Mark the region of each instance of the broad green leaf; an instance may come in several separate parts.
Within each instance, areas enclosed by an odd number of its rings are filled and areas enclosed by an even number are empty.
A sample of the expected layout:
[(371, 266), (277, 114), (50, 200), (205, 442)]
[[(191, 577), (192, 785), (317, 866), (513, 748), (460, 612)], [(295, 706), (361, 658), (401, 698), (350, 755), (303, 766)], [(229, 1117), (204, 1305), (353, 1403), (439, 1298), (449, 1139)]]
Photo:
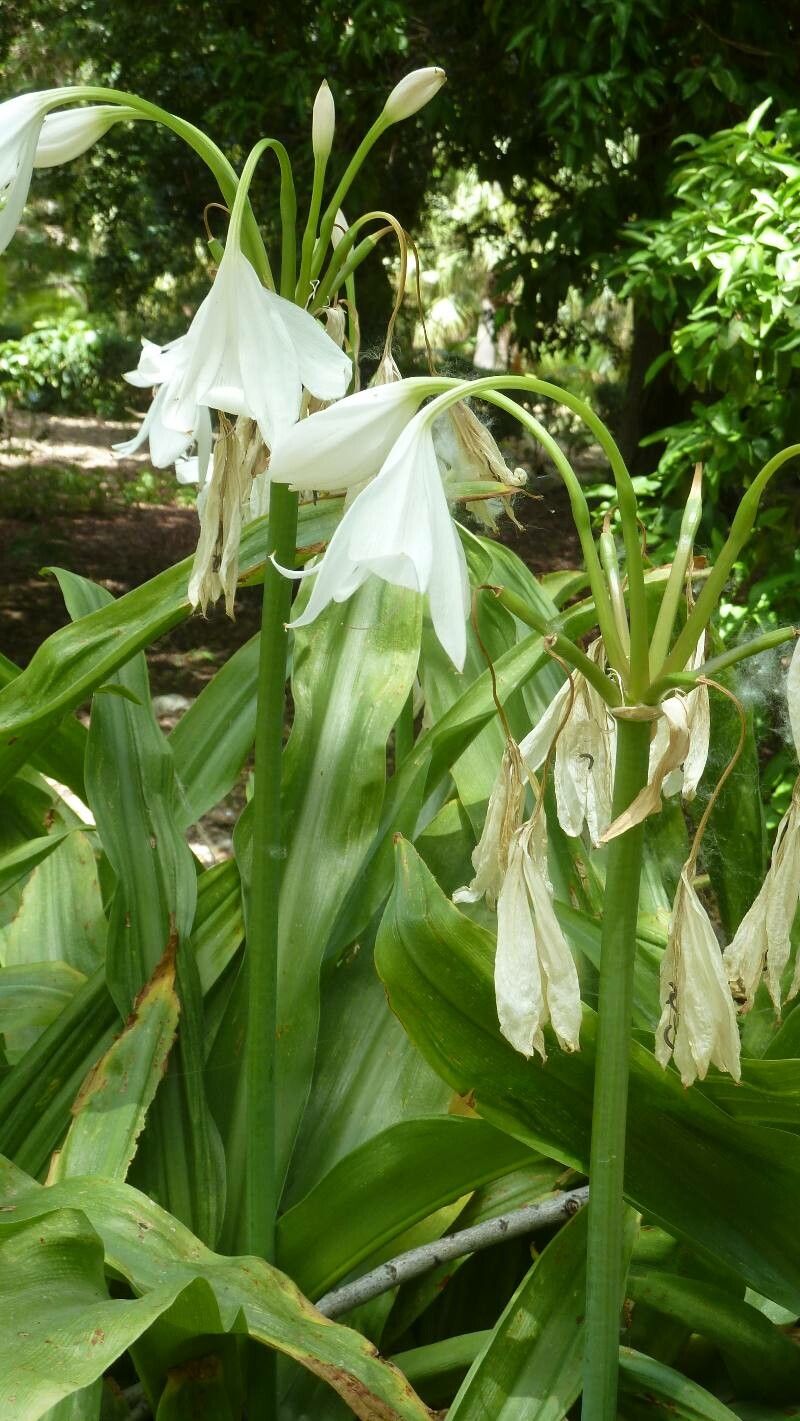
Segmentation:
[(445, 1114), (451, 1092), (420, 1055), (387, 1005), (386, 994), (374, 967), (371, 938), (366, 936), (357, 949), (338, 960), (324, 963), (321, 981), (321, 1016), (314, 1078), (294, 1156), (285, 1201), (287, 1209), (302, 1200), (334, 1166), (383, 1131), (404, 1121)]
[[(193, 558), (188, 558), (110, 604), (81, 617), (79, 622), (57, 630), (39, 647), (28, 667), (0, 690), (0, 786), (48, 740), (65, 716), (138, 652), (190, 615), (187, 588)], [(298, 547), (305, 549), (329, 538), (342, 505), (339, 500), (323, 500), (300, 509)], [(258, 518), (244, 529), (240, 547), (240, 582), (257, 581), (263, 565), (267, 520)], [(63, 773), (55, 777), (70, 782)]]
[[(81, 723), (69, 715), (55, 726), (31, 757), (31, 763), (38, 770), (71, 789), (82, 799), (86, 796), (83, 778), (83, 767), (87, 730)], [(0, 690), (21, 674), (21, 669), (0, 652)]]
[(635, 1302), (641, 1301), (684, 1324), (689, 1330), (707, 1337), (719, 1347), (731, 1370), (738, 1394), (780, 1403), (800, 1395), (800, 1352), (794, 1343), (758, 1310), (723, 1289), (703, 1280), (635, 1268), (629, 1274), (628, 1293)]
[[(521, 1057), (503, 1040), (497, 1029), (492, 976), (494, 945), (491, 935), (464, 917), (445, 899), (411, 847), (399, 844), (396, 886), (380, 927), (376, 960), (393, 1008), (425, 1057), (453, 1088), (473, 1099), (478, 1114), (539, 1150), (585, 1171), (588, 1166), (597, 1018), (585, 1008), (579, 1053), (566, 1057), (553, 1044), (545, 1067)], [(663, 1072), (648, 1051), (632, 1041), (626, 1190), (629, 1201), (670, 1232), (689, 1241), (700, 1255), (719, 1259), (758, 1291), (790, 1308), (800, 1305), (800, 1240), (794, 1227), (794, 1203), (800, 1183), (800, 1140), (783, 1132), (741, 1125), (719, 1111), (696, 1090), (684, 1091), (674, 1071)]]
[(620, 1348), (620, 1414), (625, 1417), (652, 1417), (655, 1403), (677, 1421), (733, 1421), (734, 1413), (713, 1394), (678, 1371), (657, 1360), (628, 1348)]
[(53, 852), (34, 868), (24, 886), (18, 908), (10, 922), (0, 933), (0, 956), (5, 966), (20, 966), (47, 960), (64, 962), (84, 975), (90, 975), (102, 962), (106, 939), (107, 925), (102, 903), (94, 850), (88, 836), (78, 831), (64, 836)]
[[(177, 935), (177, 986), (182, 1010), (179, 1042), (149, 1116), (148, 1128), (136, 1161), (136, 1179), (147, 1180), (148, 1188), (207, 1239), (216, 1239), (223, 1215), (225, 1179), (221, 1144), (206, 1100), (203, 1081), (204, 1039), (202, 998), (195, 959), (186, 946), (195, 915), (198, 882), (194, 862), (180, 827), (173, 756), (153, 714), (145, 657), (141, 652), (118, 671), (112, 680), (134, 694), (134, 701), (106, 695), (93, 700), (85, 770), (88, 797), (102, 844), (118, 880), (111, 904), (107, 953), (107, 985), (124, 1017), (145, 982), (149, 980), (173, 935)], [(109, 594), (82, 578), (60, 571), (58, 577), (71, 615), (109, 606)]]
[(56, 1018), (69, 1003), (86, 980), (84, 975), (64, 962), (48, 961), (38, 963), (0, 968), (0, 1034), (4, 1038), (9, 1060), (18, 1058)]
[(281, 1265), (312, 1298), (320, 1296), (375, 1251), (430, 1214), (482, 1184), (523, 1164), (531, 1151), (478, 1120), (447, 1116), (398, 1124), (360, 1146), (333, 1168), (302, 1201), (282, 1216), (279, 1226), (278, 1257)]
[(110, 1044), (120, 1024), (119, 1015), (106, 987), (104, 969), (100, 968), (78, 990), (53, 1022), (0, 1082), (0, 1149), (30, 1173), (39, 1174), (45, 1167), (52, 1151), (66, 1133), (72, 1104), (87, 1073)]
[(295, 636), (292, 682), (295, 717), (284, 760), (287, 853), (280, 895), (280, 921), (277, 1070), (281, 1102), (279, 1172), (284, 1177), (311, 1084), (319, 1019), (319, 974), (332, 922), (364, 860), (379, 823), (386, 779), (386, 748), (391, 730), (411, 689), (419, 655), (421, 598), (408, 591), (371, 578), (347, 603), (331, 605), (321, 619)]
[[(149, 1325), (185, 1294), (185, 1307), (200, 1317), (187, 1317), (184, 1325), (194, 1331), (245, 1333), (302, 1363), (338, 1391), (357, 1416), (374, 1421), (429, 1421), (429, 1414), (396, 1368), (378, 1358), (371, 1344), (349, 1329), (320, 1317), (289, 1279), (257, 1258), (237, 1259), (218, 1255), (144, 1195), (120, 1182), (101, 1179), (65, 1180), (45, 1190), (22, 1181), (14, 1169), (0, 1172), (0, 1236), (12, 1250), (11, 1265), (0, 1268), (0, 1356), (7, 1362), (0, 1384), (18, 1399), (7, 1421), (36, 1421), (44, 1409), (72, 1389), (89, 1383)], [(35, 1336), (19, 1338), (19, 1315), (9, 1303), (8, 1294), (29, 1296), (35, 1278)], [(133, 1302), (107, 1300), (102, 1278), (103, 1253), (107, 1265), (129, 1282), (138, 1296)], [(52, 1329), (62, 1348), (58, 1361), (41, 1341)], [(52, 1249), (37, 1241), (44, 1237)]]
[(27, 875), (34, 867), (45, 859), (71, 831), (66, 830), (60, 832), (38, 837), (27, 842), (14, 849), (0, 855), (0, 894), (4, 892)]
[(55, 1154), (48, 1178), (51, 1183), (65, 1178), (96, 1174), (111, 1178), (125, 1179), (150, 1105), (162, 1078), (178, 1025), (179, 1005), (175, 989), (175, 946), (173, 942), (140, 994), (124, 1030), (88, 1075), (72, 1108), (73, 1118), (62, 1148)]

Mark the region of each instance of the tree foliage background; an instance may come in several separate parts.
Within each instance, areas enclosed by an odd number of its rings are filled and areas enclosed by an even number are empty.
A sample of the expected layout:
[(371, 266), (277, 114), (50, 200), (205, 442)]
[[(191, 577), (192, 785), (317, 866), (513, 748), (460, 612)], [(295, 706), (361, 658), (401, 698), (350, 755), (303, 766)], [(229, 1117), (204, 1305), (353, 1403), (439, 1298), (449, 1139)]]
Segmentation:
[[(236, 163), (264, 132), (282, 138), (293, 155), (301, 194), (310, 178), (309, 111), (318, 82), (327, 75), (338, 104), (337, 161), (341, 166), (393, 83), (412, 66), (436, 62), (447, 68), (450, 83), (410, 130), (396, 130), (352, 194), (353, 208), (389, 206), (412, 232), (425, 229), (456, 173), (499, 186), (504, 203), (472, 214), (447, 235), (467, 265), (477, 242), (491, 240), (497, 253), (489, 293), (497, 322), (512, 326), (514, 348), (533, 361), (565, 343), (579, 351), (599, 336), (584, 314), (601, 291), (630, 293), (626, 346), (611, 353), (625, 376), (615, 422), (624, 450), (642, 472), (652, 468), (655, 455), (641, 438), (687, 417), (704, 390), (667, 361), (649, 384), (645, 378), (697, 300), (687, 286), (660, 299), (658, 280), (630, 282), (631, 229), (670, 218), (680, 137), (704, 138), (740, 123), (768, 97), (776, 115), (800, 105), (800, 7), (795, 0), (766, 12), (761, 0), (544, 0), (532, 10), (528, 0), (373, 0), (300, 3), (158, 0), (8, 0), (0, 12), (0, 62), (3, 92), (87, 80), (135, 90), (209, 129)], [(200, 162), (167, 134), (139, 124), (113, 132), (79, 164), (37, 176), (36, 192), (64, 237), (56, 248), (33, 235), (13, 253), (6, 280), (6, 333), (14, 333), (14, 291), (32, 288), (55, 267), (70, 274), (90, 310), (106, 312), (121, 333), (167, 339), (179, 331), (207, 283), (203, 209), (214, 197)], [(386, 273), (377, 263), (365, 280), (366, 342), (377, 339), (389, 300)], [(276, 174), (263, 164), (254, 196), (260, 216), (275, 211)], [(578, 319), (565, 324), (565, 301), (578, 294)]]

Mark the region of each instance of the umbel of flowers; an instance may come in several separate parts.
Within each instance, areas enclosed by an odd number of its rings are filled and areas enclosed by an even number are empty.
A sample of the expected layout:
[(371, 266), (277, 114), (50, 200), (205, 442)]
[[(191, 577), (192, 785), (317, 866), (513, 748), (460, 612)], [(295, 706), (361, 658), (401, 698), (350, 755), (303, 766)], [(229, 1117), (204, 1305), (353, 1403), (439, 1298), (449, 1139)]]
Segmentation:
[[(455, 895), (467, 912), (481, 899), (497, 919), (495, 981), (499, 1027), (516, 1052), (545, 1058), (549, 1035), (567, 1053), (579, 1050), (582, 1012), (578, 972), (553, 899), (542, 781), (552, 774), (559, 825), (605, 855), (597, 1041), (588, 1231), (584, 1415), (592, 1421), (616, 1416), (628, 1055), (643, 827), (670, 793), (691, 801), (705, 766), (713, 675), (736, 661), (796, 637), (790, 626), (707, 660), (706, 631), (770, 480), (800, 446), (777, 453), (751, 481), (713, 567), (695, 577), (693, 544), (701, 513), (701, 474), (692, 480), (675, 555), (668, 568), (646, 570), (633, 483), (613, 437), (585, 401), (531, 375), (501, 375), (468, 382), (437, 375), (405, 379), (388, 342), (373, 385), (359, 389), (356, 272), (386, 235), (398, 235), (404, 272), (406, 238), (394, 217), (381, 210), (346, 222), (342, 210), (362, 162), (389, 127), (414, 115), (435, 96), (445, 79), (439, 68), (411, 72), (397, 84), (324, 203), (327, 167), (335, 139), (334, 95), (323, 83), (312, 114), (313, 187), (301, 232), (290, 157), (275, 138), (258, 141), (239, 174), (206, 133), (136, 96), (87, 85), (24, 95), (0, 105), (0, 251), (8, 245), (20, 221), (35, 168), (71, 161), (119, 122), (158, 121), (191, 145), (215, 177), (230, 216), (208, 292), (183, 335), (167, 344), (146, 336), (131, 385), (155, 391), (140, 431), (117, 451), (126, 454), (148, 442), (153, 462), (198, 485), (199, 541), (186, 594), (202, 610), (221, 596), (233, 612), (242, 526), (264, 514), (264, 606), (261, 632), (246, 959), (249, 974), (244, 1068), (247, 1150), (239, 1247), (274, 1260), (278, 1198), (274, 1050), (281, 858), (281, 764), (287, 627), (307, 627), (373, 577), (418, 594), (457, 673), (465, 666), (472, 598), (490, 594), (533, 630), (566, 673), (551, 706), (518, 745), (509, 737), (474, 857), (474, 880)], [(735, 1001), (747, 1010), (763, 974), (779, 1007), (800, 885), (800, 790), (796, 786), (763, 888), (724, 955), (694, 881), (705, 815), (679, 880), (661, 970), (661, 1009), (654, 1054), (665, 1068), (673, 1059), (686, 1086), (715, 1066), (738, 1079), (741, 1067)], [(520, 482), (466, 401), (481, 400), (512, 415), (552, 460), (569, 497), (589, 584), (588, 648), (508, 588), (471, 589), (462, 531), (453, 514), (458, 498), (510, 499)], [(564, 452), (525, 403), (530, 399), (560, 402), (581, 418), (607, 460), (616, 487), (618, 542), (610, 523), (596, 539), (582, 485)], [(295, 571), (298, 494), (345, 495), (328, 546), (312, 564)], [(253, 173), (267, 153), (279, 164), (282, 243), (277, 281), (248, 196)], [(794, 653), (787, 684), (795, 742), (800, 738), (800, 666)], [(312, 580), (300, 613), (291, 619), (290, 577)]]

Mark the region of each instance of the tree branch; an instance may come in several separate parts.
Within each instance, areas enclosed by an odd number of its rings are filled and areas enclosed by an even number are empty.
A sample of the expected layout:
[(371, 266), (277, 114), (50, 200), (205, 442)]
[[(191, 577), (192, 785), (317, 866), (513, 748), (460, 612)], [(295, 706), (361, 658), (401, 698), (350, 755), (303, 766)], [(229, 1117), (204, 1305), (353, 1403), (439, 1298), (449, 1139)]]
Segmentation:
[(492, 1246), (508, 1239), (525, 1235), (571, 1217), (584, 1205), (588, 1197), (588, 1185), (574, 1190), (558, 1194), (542, 1203), (523, 1207), (401, 1254), (358, 1278), (326, 1293), (316, 1304), (316, 1309), (328, 1317), (334, 1318), (442, 1264)]

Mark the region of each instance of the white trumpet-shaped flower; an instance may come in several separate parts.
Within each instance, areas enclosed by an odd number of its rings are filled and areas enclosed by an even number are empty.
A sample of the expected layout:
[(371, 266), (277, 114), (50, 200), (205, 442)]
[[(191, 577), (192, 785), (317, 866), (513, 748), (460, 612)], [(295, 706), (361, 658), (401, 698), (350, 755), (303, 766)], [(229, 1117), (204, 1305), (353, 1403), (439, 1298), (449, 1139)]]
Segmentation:
[(233, 240), (224, 251), (212, 288), (200, 306), (182, 342), (182, 361), (168, 384), (163, 416), (165, 424), (181, 432), (192, 428), (198, 404), (255, 421), (268, 448), (299, 418), (304, 388), (320, 401), (337, 400), (344, 395), (351, 377), (351, 361), (312, 316), (293, 303), (264, 288), (248, 259)]
[(495, 962), (495, 990), (500, 1031), (517, 1051), (529, 1058), (535, 1052), (546, 1058), (543, 1028), (550, 1022), (563, 1051), (578, 1051), (581, 1020), (580, 988), (575, 964), (554, 912), (551, 885), (548, 877), (546, 832), (543, 815), (539, 815), (516, 831), (509, 846), (507, 869), (497, 902), (497, 946)]
[(655, 1039), (655, 1057), (664, 1068), (673, 1056), (684, 1086), (690, 1086), (695, 1079), (704, 1079), (710, 1064), (730, 1074), (737, 1082), (740, 1078), (740, 1042), (734, 1006), (729, 989), (720, 948), (711, 923), (692, 885), (687, 864), (681, 874), (671, 915), (668, 942), (661, 964), (660, 991), (662, 1011)]
[(122, 106), (90, 106), (47, 117), (50, 111), (73, 99), (76, 91), (70, 88), (56, 88), (17, 96), (0, 104), (0, 253), (6, 249), (14, 235), (27, 200), (34, 166), (45, 167), (68, 161), (78, 156), (102, 136), (114, 122), (136, 116), (133, 111)]
[[(789, 808), (778, 826), (769, 868), (759, 893), (745, 915), (724, 955), (725, 965), (734, 994), (746, 1013), (751, 1007), (763, 973), (776, 1012), (780, 1011), (782, 1000), (782, 978), (791, 952), (791, 931), (800, 898), (800, 778), (795, 783)], [(797, 640), (785, 684), (790, 724), (796, 752), (800, 759), (800, 640)], [(792, 999), (800, 990), (800, 957), (798, 957), (787, 999)]]
[(430, 380), (423, 378), (394, 381), (369, 387), (317, 413), (283, 433), (272, 452), (270, 471), (271, 480), (297, 489), (312, 488), (318, 491), (339, 491), (367, 482), (381, 469), (399, 438), (431, 390)]
[(475, 903), (483, 897), (490, 908), (495, 906), (506, 875), (509, 850), (514, 833), (521, 826), (525, 792), (525, 779), (523, 763), (516, 743), (510, 740), (504, 753), (500, 769), (491, 792), (481, 837), (471, 856), (475, 874), (470, 884), (457, 890), (453, 895), (453, 901)]
[[(390, 583), (427, 595), (434, 632), (458, 670), (463, 669), (466, 652), (466, 619), (469, 609), (469, 585), (464, 552), (447, 504), (428, 419), (424, 411), (405, 427), (373, 481), (360, 493), (341, 520), (320, 563), (302, 574), (316, 577), (306, 610), (289, 625), (297, 627), (311, 623), (331, 601), (344, 602), (373, 574)], [(296, 432), (337, 415), (367, 396), (379, 397), (401, 389), (400, 384), (369, 389), (305, 421)], [(318, 488), (318, 479), (312, 467), (302, 479), (303, 484)], [(354, 443), (354, 464), (358, 465), (358, 442)], [(371, 401), (365, 405), (370, 418), (375, 404)], [(321, 470), (327, 467), (321, 450)]]
[[(166, 468), (174, 464), (179, 483), (198, 482), (201, 486), (205, 483), (211, 455), (212, 433), (210, 411), (205, 406), (196, 405), (189, 428), (177, 429), (166, 423), (164, 417), (170, 394), (170, 386), (185, 365), (186, 355), (185, 336), (162, 347), (143, 338), (139, 366), (122, 377), (129, 383), (140, 388), (158, 387), (142, 424), (136, 434), (129, 440), (112, 446), (113, 452), (120, 457), (129, 457), (148, 441), (153, 464), (158, 468)], [(189, 457), (189, 451), (196, 445), (196, 455)]]

